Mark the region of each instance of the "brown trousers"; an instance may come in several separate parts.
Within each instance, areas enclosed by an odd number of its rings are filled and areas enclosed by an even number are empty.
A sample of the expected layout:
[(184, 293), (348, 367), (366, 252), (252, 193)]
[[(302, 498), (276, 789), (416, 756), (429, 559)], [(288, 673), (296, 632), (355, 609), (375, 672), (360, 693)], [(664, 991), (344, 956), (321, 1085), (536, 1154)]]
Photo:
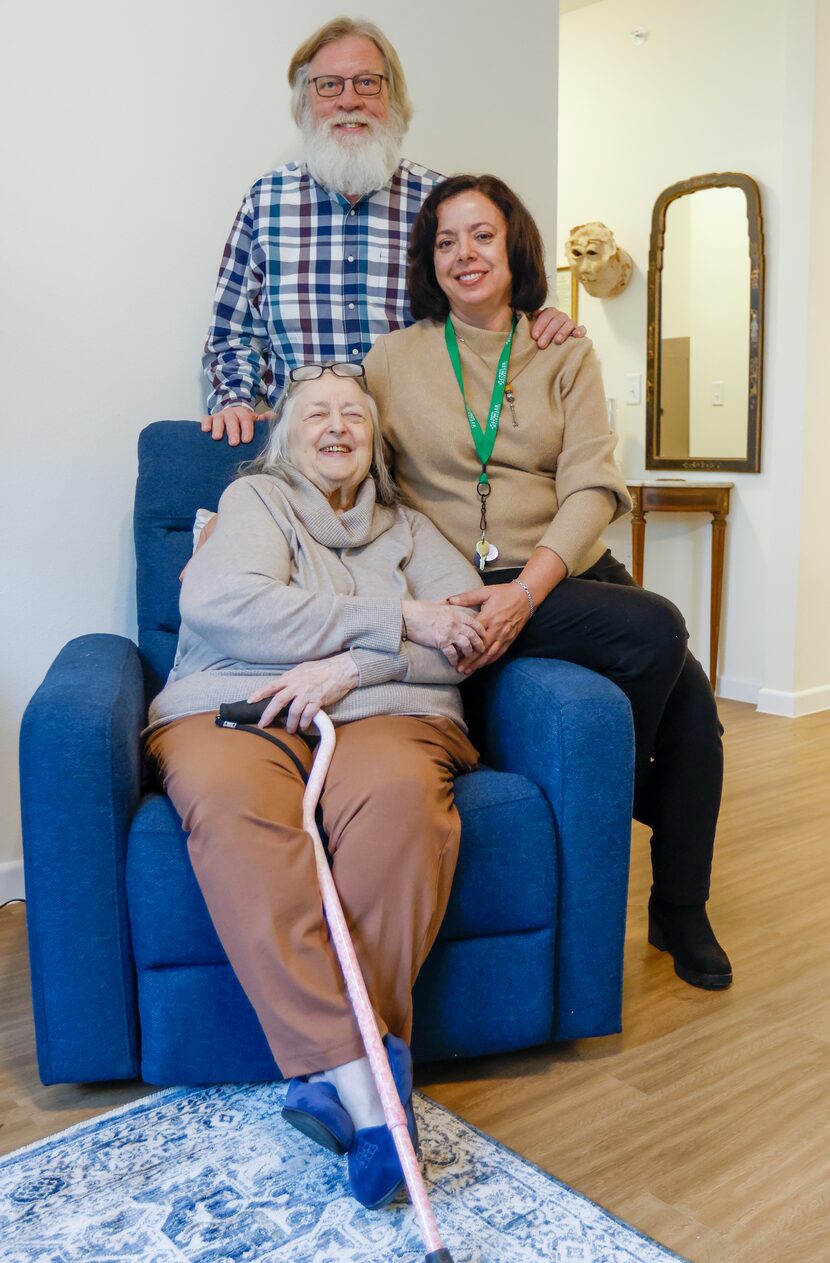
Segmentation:
[[(173, 722), (149, 736), (148, 747), (189, 835), (189, 855), (213, 922), (234, 971), (255, 1010), (276, 1061), (287, 1077), (321, 1071), (361, 1056), (363, 1048), (322, 911), (312, 844), (302, 828), (303, 783), (290, 758), (270, 741), (250, 732), (215, 727), (213, 714), (197, 714)], [(460, 828), (451, 785), (455, 774), (475, 767), (478, 754), (458, 727), (449, 720), (406, 716), (383, 716), (341, 724), (321, 803), (333, 874), (382, 1035), (388, 1030), (409, 1042), (412, 1020), (412, 986), (444, 917), (457, 858)], [(309, 769), (310, 750), (302, 738), (276, 731)]]

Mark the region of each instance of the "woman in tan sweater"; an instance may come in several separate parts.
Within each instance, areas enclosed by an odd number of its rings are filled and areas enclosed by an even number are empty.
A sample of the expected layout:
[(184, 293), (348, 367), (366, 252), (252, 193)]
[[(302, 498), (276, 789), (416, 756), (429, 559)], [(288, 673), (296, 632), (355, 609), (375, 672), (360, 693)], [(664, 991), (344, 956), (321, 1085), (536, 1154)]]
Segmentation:
[(478, 569), (481, 584), (454, 597), (461, 606), (479, 606), (486, 647), (461, 663), (468, 676), (504, 654), (568, 659), (605, 675), (620, 687), (631, 702), (636, 742), (634, 815), (652, 828), (653, 889), (649, 904), (649, 941), (672, 954), (678, 975), (692, 985), (716, 990), (731, 984), (731, 967), (711, 928), (706, 911), (713, 846), (722, 786), (721, 729), (709, 680), (687, 649), (688, 633), (679, 611), (664, 598), (641, 589), (601, 542), (603, 528), (631, 508), (625, 485), (613, 461), (600, 371), (589, 341), (572, 341), (540, 351), (530, 335), (528, 315), (542, 305), (547, 289), (542, 242), (537, 227), (518, 197), (496, 177), (456, 176), (435, 188), (421, 208), (410, 242), (409, 291), (415, 325), (380, 338), (364, 363), (378, 405), (398, 484), (410, 504), (424, 512)]
[[(302, 828), (303, 777), (311, 765), (310, 749), (299, 733), (323, 706), (338, 725), (338, 739), (321, 801), (334, 875), (413, 1137), (411, 1056), (412, 985), (443, 920), (458, 852), (460, 823), (453, 799), (453, 778), (478, 762), (463, 725), (456, 663), (485, 647), (476, 615), (443, 599), (476, 579), (473, 569), (425, 517), (399, 503), (385, 467), (377, 411), (353, 364), (296, 368), (268, 447), (252, 471), (225, 490), (212, 537), (187, 566), (181, 593), (180, 658), (151, 708), (148, 747), (185, 826), (193, 868), (226, 955), (253, 1005), (278, 1066), (291, 1078), (284, 1113), (288, 1121), (337, 1154), (347, 1150), (351, 1191), (367, 1207), (384, 1205), (402, 1184), (402, 1174), (329, 938), (319, 896), (313, 850)], [(217, 707), (244, 698), (272, 698), (258, 728), (215, 725)], [(275, 714), (286, 720), (279, 737), (264, 728)]]

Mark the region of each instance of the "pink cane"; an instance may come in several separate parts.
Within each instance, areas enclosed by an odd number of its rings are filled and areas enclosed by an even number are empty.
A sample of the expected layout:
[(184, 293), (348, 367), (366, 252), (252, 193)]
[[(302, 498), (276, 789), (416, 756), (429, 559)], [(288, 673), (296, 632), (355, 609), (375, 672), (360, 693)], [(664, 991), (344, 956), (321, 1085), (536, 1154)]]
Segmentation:
[(331, 935), (389, 1130), (393, 1138), (403, 1171), (406, 1185), (424, 1243), (428, 1250), (425, 1263), (453, 1263), (451, 1254), (442, 1242), (408, 1130), (406, 1120), (351, 939), (324, 848), (316, 825), (315, 814), (335, 745), (335, 730), (324, 710), (319, 710), (313, 721), (320, 734), (320, 741), (303, 799), (303, 826), (312, 839), (323, 906)]

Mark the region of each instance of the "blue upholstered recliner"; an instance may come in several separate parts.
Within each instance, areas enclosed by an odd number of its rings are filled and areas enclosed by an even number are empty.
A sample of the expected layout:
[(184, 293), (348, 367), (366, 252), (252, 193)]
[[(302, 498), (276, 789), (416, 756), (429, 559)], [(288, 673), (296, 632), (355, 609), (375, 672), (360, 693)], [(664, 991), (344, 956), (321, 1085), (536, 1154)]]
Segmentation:
[[(214, 507), (241, 454), (202, 435), (196, 422), (161, 422), (141, 434), (135, 512), (139, 645), (115, 635), (88, 635), (72, 641), (61, 651), (25, 713), (21, 735), (24, 861), (34, 1009), (40, 1074), (45, 1084), (141, 1077), (153, 1084), (195, 1084), (280, 1077), (256, 1018), (225, 957), (189, 864), (185, 835), (169, 799), (144, 785), (140, 735), (149, 698), (159, 689), (173, 661), (178, 629), (178, 575), (189, 554), (195, 510)], [(472, 734), (487, 766), (457, 779), (456, 798), (462, 821), (460, 858), (445, 924), (416, 985), (413, 1049), (418, 1060), (482, 1054), (619, 1030), (634, 744), (628, 702), (611, 682), (569, 663), (527, 659), (493, 668)]]

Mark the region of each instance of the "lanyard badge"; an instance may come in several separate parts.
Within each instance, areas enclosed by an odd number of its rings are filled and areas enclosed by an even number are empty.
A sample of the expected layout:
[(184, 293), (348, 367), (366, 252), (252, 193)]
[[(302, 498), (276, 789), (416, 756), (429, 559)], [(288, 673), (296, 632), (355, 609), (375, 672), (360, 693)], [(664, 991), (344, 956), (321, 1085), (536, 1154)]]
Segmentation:
[(480, 502), (480, 536), (474, 547), (473, 562), (482, 573), (486, 564), (498, 558), (498, 549), (487, 538), (486, 510), (487, 500), (492, 490), (487, 471), (487, 465), (494, 448), (507, 385), (508, 368), (517, 319), (513, 318), (510, 331), (499, 358), (486, 425), (484, 430), (468, 404), (465, 393), (457, 337), (449, 315), (445, 323), (445, 340), (450, 360), (458, 383), (477, 454), (482, 468), (476, 487)]

